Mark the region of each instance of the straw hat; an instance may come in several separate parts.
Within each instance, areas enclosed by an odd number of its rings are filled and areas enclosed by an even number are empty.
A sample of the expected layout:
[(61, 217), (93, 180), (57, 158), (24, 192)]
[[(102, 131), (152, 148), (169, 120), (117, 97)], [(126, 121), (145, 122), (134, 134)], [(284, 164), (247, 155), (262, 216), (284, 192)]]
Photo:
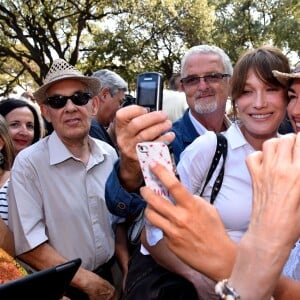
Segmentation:
[(35, 99), (40, 103), (44, 103), (46, 99), (46, 92), (50, 86), (57, 82), (61, 80), (68, 79), (75, 79), (79, 81), (84, 83), (92, 92), (93, 96), (97, 95), (100, 91), (101, 87), (101, 83), (98, 78), (85, 76), (82, 73), (62, 59), (56, 59), (53, 63), (45, 78), (44, 83), (34, 94)]
[(274, 76), (276, 77), (288, 79), (300, 78), (300, 65), (299, 65), (290, 73), (286, 73), (280, 72), (276, 70), (274, 70), (272, 71)]

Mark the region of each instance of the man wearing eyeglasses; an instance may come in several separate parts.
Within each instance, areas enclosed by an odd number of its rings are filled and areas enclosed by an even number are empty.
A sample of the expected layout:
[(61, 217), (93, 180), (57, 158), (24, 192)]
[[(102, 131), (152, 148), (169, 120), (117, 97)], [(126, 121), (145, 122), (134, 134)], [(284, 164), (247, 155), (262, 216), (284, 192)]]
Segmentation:
[(54, 131), (48, 136), (19, 154), (15, 162), (11, 174), (11, 181), (9, 191), (9, 225), (14, 233), (16, 249), (16, 253), (20, 259), (36, 270), (42, 270), (65, 262), (78, 257), (82, 258), (82, 266), (71, 281), (72, 288), (68, 292), (67, 296), (72, 299), (115, 299), (115, 289), (112, 284), (111, 266), (114, 262), (114, 236), (111, 226), (111, 216), (106, 207), (104, 195), (104, 184), (112, 169), (117, 157), (116, 151), (108, 144), (90, 137), (89, 132), (91, 120), (98, 110), (99, 102), (94, 96), (98, 95), (102, 84), (97, 78), (84, 76), (77, 70), (62, 59), (54, 61), (45, 79), (44, 84), (33, 94), (40, 105), (44, 117), (53, 125)]
[[(189, 49), (183, 57), (181, 64), (181, 84), (189, 107), (182, 117), (174, 123), (171, 130), (175, 133), (175, 138), (171, 144), (174, 156), (175, 162), (177, 164), (184, 149), (195, 140), (198, 136), (203, 134), (208, 130), (218, 132), (226, 130), (230, 126), (230, 122), (225, 113), (226, 104), (230, 90), (230, 77), (232, 73), (232, 66), (229, 58), (222, 49), (215, 46), (205, 45), (199, 45)], [(150, 232), (155, 236), (155, 240), (159, 242), (154, 246), (150, 247), (146, 238), (142, 238), (143, 245), (147, 245), (147, 251), (142, 248), (143, 254), (150, 252), (152, 258), (144, 256), (140, 261), (153, 261), (152, 265), (158, 264), (160, 268), (165, 269), (173, 273), (178, 274), (192, 283), (197, 295), (195, 299), (213, 299), (213, 295), (206, 294), (206, 290), (210, 286), (214, 287), (214, 283), (203, 275), (186, 264), (171, 252), (166, 245), (163, 237), (159, 238), (160, 233), (156, 233), (155, 229)], [(191, 288), (185, 287), (187, 293)]]
[(172, 148), (176, 164), (178, 163), (182, 151), (200, 135), (204, 134), (208, 130), (219, 132), (225, 130), (229, 127), (230, 122), (225, 113), (226, 104), (229, 94), (229, 80), (232, 73), (232, 65), (229, 58), (225, 52), (218, 47), (209, 45), (199, 45), (191, 48), (184, 55), (181, 62), (181, 83), (189, 108), (184, 114), (182, 118), (177, 121), (173, 124), (172, 129), (176, 136), (172, 144)]
[[(227, 55), (218, 47), (206, 45), (192, 47), (182, 59), (181, 74), (181, 83), (189, 107), (181, 119), (174, 123), (169, 134), (175, 134), (175, 138), (171, 144), (174, 153), (175, 163), (179, 161), (181, 152), (200, 135), (204, 134), (208, 129), (218, 132), (226, 129), (229, 125), (229, 121), (225, 115), (226, 102), (229, 94), (229, 80), (232, 73), (232, 65)], [(162, 238), (155, 247), (149, 248), (151, 256), (147, 254), (147, 250), (143, 248), (135, 253), (130, 264), (125, 291), (125, 296), (127, 300), (144, 299), (197, 299), (203, 289), (202, 274), (194, 270), (184, 263), (168, 250)], [(121, 156), (120, 164), (116, 165), (106, 184), (106, 199), (108, 207), (114, 214), (126, 217), (136, 212), (144, 206), (144, 202), (133, 193), (126, 198), (126, 193), (121, 193), (121, 189), (117, 188), (116, 183), (119, 179), (124, 188), (128, 191), (134, 191), (138, 185), (140, 174), (135, 167), (135, 155), (128, 150), (134, 142), (129, 138), (135, 135), (131, 132), (136, 132), (139, 138), (147, 139), (145, 135), (152, 132), (154, 137), (159, 126), (154, 126), (154, 115), (148, 120), (147, 116), (141, 117), (140, 130), (135, 129), (125, 118), (122, 123), (121, 110), (117, 116), (117, 128), (120, 127), (118, 138), (121, 152), (128, 152)], [(131, 115), (135, 119), (135, 124), (139, 123), (137, 111)], [(124, 163), (124, 157), (131, 160), (131, 165)]]

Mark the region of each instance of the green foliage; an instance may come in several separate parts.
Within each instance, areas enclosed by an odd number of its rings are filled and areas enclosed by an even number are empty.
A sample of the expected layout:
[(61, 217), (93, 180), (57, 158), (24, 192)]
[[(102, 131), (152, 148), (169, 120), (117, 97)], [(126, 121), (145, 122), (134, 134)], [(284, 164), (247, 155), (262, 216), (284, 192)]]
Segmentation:
[(235, 63), (242, 52), (251, 47), (257, 47), (264, 44), (271, 44), (280, 48), (287, 54), (292, 50), (300, 54), (300, 41), (298, 34), (300, 27), (300, 22), (299, 13), (300, 5), (298, 0), (263, 0), (259, 1), (251, 0), (234, 1), (222, 0), (213, 0), (209, 3), (215, 6), (216, 14), (215, 31), (211, 34), (215, 43), (226, 51)]
[(0, 91), (0, 96), (6, 95), (17, 85), (35, 88), (42, 83), (50, 65), (56, 57), (63, 58), (80, 69), (84, 74), (90, 74), (101, 68), (108, 68), (115, 71), (128, 81), (130, 86), (134, 89), (136, 74), (146, 71), (159, 71), (167, 78), (180, 69), (180, 61), (183, 54), (189, 47), (203, 43), (215, 44), (225, 50), (234, 62), (245, 49), (271, 43), (281, 48), (287, 53), (294, 51), (299, 55), (300, 43), (298, 36), (300, 24), (300, 5), (298, 0), (265, 0), (261, 1), (245, 0), (130, 0), (123, 1), (87, 0), (76, 1), (70, 0), (55, 1), (51, 0), (0, 0)]

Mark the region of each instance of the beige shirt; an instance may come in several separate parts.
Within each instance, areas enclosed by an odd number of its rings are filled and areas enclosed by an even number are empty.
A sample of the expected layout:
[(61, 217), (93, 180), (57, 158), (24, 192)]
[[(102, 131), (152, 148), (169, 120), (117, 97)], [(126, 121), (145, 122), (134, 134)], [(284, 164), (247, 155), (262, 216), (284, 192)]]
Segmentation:
[(114, 252), (114, 236), (111, 226), (111, 219), (105, 203), (105, 183), (117, 158), (115, 150), (107, 144), (101, 141), (89, 138), (91, 153), (87, 166), (72, 155), (60, 140), (54, 131), (52, 134), (20, 152), (15, 161), (11, 174), (11, 183), (8, 190), (9, 204), (9, 226), (14, 233), (17, 256), (28, 251), (47, 241), (61, 254), (68, 259), (81, 258), (83, 267), (89, 270), (93, 270), (109, 260)]

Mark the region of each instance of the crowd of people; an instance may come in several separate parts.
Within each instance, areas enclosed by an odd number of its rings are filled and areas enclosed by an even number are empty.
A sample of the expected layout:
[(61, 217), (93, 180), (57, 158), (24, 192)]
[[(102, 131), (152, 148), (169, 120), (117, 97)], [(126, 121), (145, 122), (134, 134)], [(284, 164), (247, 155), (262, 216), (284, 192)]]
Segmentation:
[[(0, 100), (0, 246), (32, 272), (49, 268), (79, 257), (83, 261), (64, 296), (70, 299), (150, 299), (276, 299), (296, 299), (300, 297), (300, 225), (300, 190), (298, 183), (300, 176), (300, 100), (300, 67), (291, 68), (285, 55), (277, 47), (263, 46), (246, 51), (233, 68), (230, 58), (221, 48), (211, 45), (198, 45), (189, 49), (182, 58), (180, 74), (174, 74), (169, 82), (169, 94), (162, 111), (149, 112), (146, 108), (133, 104), (122, 108), (128, 89), (127, 81), (114, 72), (106, 69), (96, 71), (90, 76), (86, 76), (62, 59), (54, 60), (42, 85), (33, 94), (29, 100), (9, 98)], [(176, 174), (170, 173), (155, 158), (151, 164), (151, 171), (169, 191), (176, 203), (172, 203), (145, 186), (136, 151), (136, 144), (142, 141), (161, 141), (168, 145), (173, 155)], [(225, 155), (215, 162), (217, 143), (217, 132), (226, 138)], [(228, 98), (232, 103), (233, 119), (229, 119), (226, 113)], [(133, 245), (128, 231), (142, 234)], [(287, 115), (292, 128), (280, 131)], [(212, 164), (216, 167), (210, 179), (206, 180)]]

